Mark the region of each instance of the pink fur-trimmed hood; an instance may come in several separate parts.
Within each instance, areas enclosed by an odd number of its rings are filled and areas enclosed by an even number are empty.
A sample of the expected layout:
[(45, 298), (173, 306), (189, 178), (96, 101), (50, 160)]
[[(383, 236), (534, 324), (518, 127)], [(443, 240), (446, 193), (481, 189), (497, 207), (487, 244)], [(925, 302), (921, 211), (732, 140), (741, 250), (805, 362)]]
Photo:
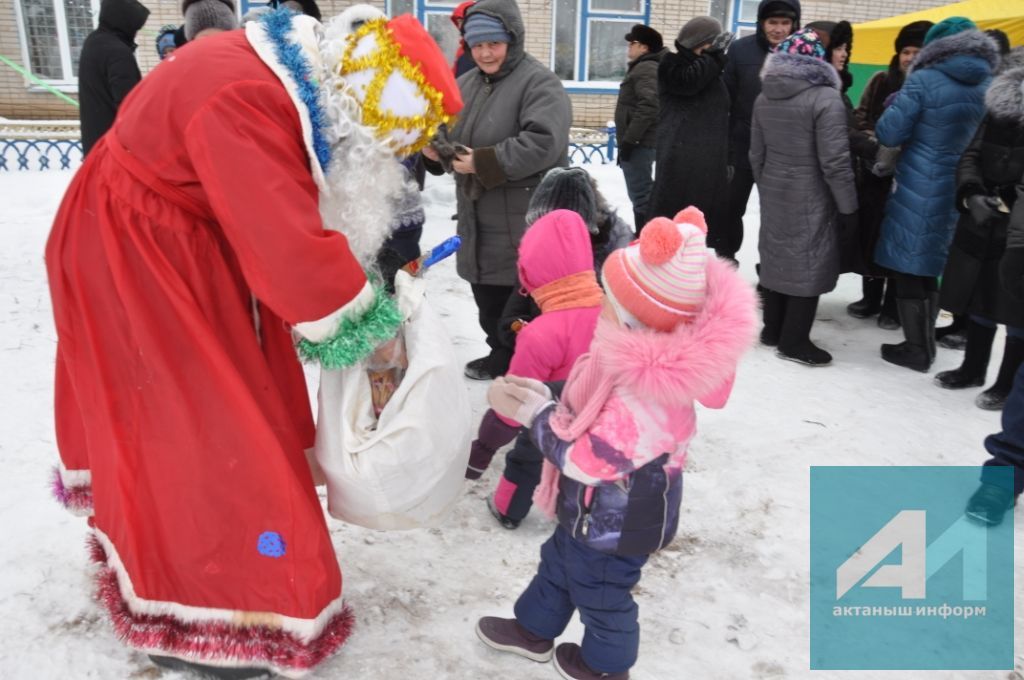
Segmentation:
[(703, 309), (691, 323), (678, 326), (674, 331), (667, 333), (648, 330), (627, 330), (602, 320), (598, 324), (593, 343), (598, 346), (602, 372), (613, 377), (615, 386), (625, 388), (665, 406), (684, 405), (712, 392), (732, 376), (740, 358), (755, 343), (757, 322), (757, 303), (753, 287), (743, 280), (731, 265), (715, 257), (709, 257), (706, 271), (707, 295)]

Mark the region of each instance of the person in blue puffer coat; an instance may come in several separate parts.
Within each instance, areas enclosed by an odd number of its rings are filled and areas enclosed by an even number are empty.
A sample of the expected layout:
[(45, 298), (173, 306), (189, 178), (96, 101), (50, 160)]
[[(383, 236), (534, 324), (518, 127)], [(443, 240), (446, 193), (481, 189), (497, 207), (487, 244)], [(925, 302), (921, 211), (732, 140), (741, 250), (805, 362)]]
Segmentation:
[(958, 160), (972, 138), (985, 112), (984, 96), (999, 61), (998, 45), (964, 17), (952, 17), (934, 25), (925, 36), (924, 47), (914, 62), (903, 88), (876, 124), (876, 134), (880, 145), (903, 148), (875, 252), (875, 263), (895, 273), (898, 309), (906, 342), (881, 345), (883, 360), (927, 373), (935, 357), (934, 323), (938, 312), (937, 277), (942, 273), (957, 220), (955, 175)]

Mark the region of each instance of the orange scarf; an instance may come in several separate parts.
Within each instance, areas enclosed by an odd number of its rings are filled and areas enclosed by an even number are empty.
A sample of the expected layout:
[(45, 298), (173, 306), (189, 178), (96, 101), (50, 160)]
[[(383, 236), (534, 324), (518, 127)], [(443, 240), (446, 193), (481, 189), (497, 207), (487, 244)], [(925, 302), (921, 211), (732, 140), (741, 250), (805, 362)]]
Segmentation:
[(602, 290), (597, 283), (596, 275), (593, 270), (587, 270), (563, 277), (538, 288), (530, 293), (540, 308), (542, 314), (554, 311), (577, 308), (593, 307), (601, 305), (604, 295)]

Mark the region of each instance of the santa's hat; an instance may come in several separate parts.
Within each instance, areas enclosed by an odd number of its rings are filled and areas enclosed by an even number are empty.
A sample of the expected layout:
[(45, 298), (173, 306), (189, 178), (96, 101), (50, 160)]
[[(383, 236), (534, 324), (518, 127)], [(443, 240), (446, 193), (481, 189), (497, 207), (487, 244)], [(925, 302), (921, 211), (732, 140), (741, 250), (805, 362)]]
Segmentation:
[(461, 95), (446, 59), (438, 46), (420, 23), (410, 15), (401, 15), (388, 21), (385, 17), (370, 18), (351, 33), (342, 59), (336, 68), (350, 92), (361, 104), (361, 122), (375, 131), (378, 137), (393, 146), (398, 155), (405, 156), (422, 148), (433, 138), (441, 124), (451, 123), (462, 107)]
[(639, 239), (626, 247), (612, 252), (606, 260), (602, 272), (605, 291), (620, 320), (630, 327), (644, 327), (660, 331), (670, 331), (679, 324), (693, 320), (703, 307), (706, 294), (706, 266), (708, 257), (706, 243), (707, 226), (702, 212), (694, 207), (688, 207), (671, 219), (661, 217), (653, 219), (644, 226)]

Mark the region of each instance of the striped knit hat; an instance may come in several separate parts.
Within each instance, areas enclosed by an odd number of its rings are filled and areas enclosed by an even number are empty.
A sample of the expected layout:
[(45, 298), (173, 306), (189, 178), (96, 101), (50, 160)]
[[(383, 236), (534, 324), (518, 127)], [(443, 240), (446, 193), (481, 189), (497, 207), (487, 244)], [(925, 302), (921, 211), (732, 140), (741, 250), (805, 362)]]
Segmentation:
[(653, 219), (643, 228), (640, 238), (625, 248), (614, 251), (606, 260), (602, 273), (606, 293), (621, 321), (631, 327), (639, 326), (661, 331), (670, 331), (680, 323), (692, 321), (702, 308), (706, 294), (706, 265), (707, 261), (706, 234), (707, 228), (702, 211), (691, 206), (678, 213), (673, 220), (662, 217)]

